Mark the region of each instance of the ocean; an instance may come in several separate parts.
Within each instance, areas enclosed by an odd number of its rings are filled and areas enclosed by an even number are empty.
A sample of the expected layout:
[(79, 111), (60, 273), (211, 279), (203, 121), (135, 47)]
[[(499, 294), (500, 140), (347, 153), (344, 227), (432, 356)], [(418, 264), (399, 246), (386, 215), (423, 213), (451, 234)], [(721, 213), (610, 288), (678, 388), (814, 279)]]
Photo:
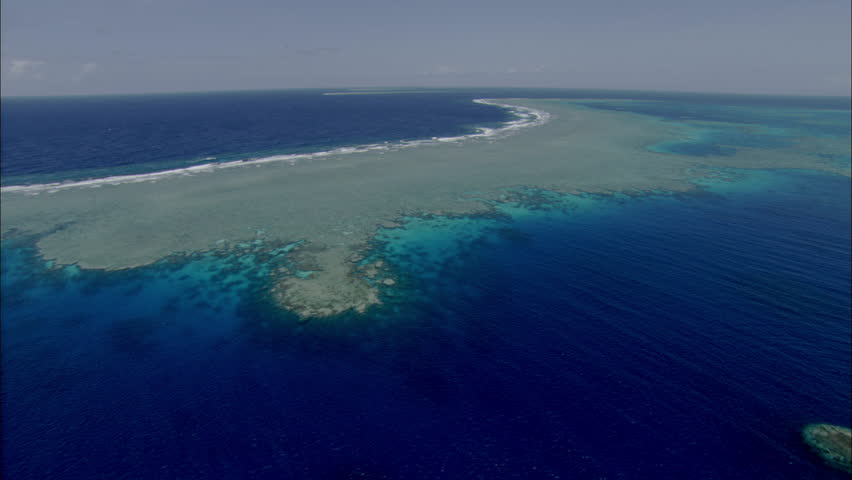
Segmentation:
[[(477, 211), (432, 210), (375, 180), (402, 174), (389, 166), (369, 178), (389, 202), (406, 202), (399, 215), (378, 226), (359, 244), (357, 264), (369, 268), (381, 260), (386, 285), (365, 274), (381, 303), (312, 319), (282, 307), (269, 287), (284, 271), (293, 278), (320, 278), (327, 265), (312, 266), (296, 254), (317, 239), (258, 232), (225, 248), (188, 248), (140, 266), (92, 268), (85, 235), (92, 235), (104, 250), (128, 249), (86, 222), (102, 210), (47, 220), (36, 228), (5, 210), (2, 245), (2, 470), (8, 479), (205, 479), (209, 478), (378, 479), (500, 478), (625, 479), (847, 479), (847, 475), (824, 464), (801, 440), (801, 429), (812, 422), (852, 425), (852, 327), (850, 323), (850, 257), (849, 99), (555, 90), (467, 89), (439, 91), (287, 91), (2, 100), (3, 187), (35, 187), (3, 192), (15, 209), (29, 201), (47, 204), (91, 191), (79, 182), (229, 162), (245, 163), (248, 172), (298, 171), (292, 160), (330, 169), (323, 151), (390, 144), (389, 148), (340, 155), (342, 168), (369, 168), (372, 157), (439, 163), (443, 152), (466, 152), (483, 143), (485, 155), (451, 158), (479, 162), (483, 177), (504, 143), (532, 138), (515, 165), (518, 183), (491, 193), (457, 186), (485, 206)], [(521, 172), (557, 168), (537, 161), (537, 148), (571, 148), (545, 135), (573, 113), (644, 128), (628, 147), (673, 163), (641, 166), (657, 182), (631, 188), (533, 184)], [(471, 101), (481, 99), (530, 99), (535, 109), (555, 112), (551, 124), (526, 126), (512, 137), (473, 138), (529, 113)], [(216, 172), (156, 180), (157, 194), (167, 206), (194, 208), (171, 184), (201, 189), (232, 172)], [(91, 190), (105, 201), (149, 184), (112, 182)], [(289, 187), (282, 185), (273, 207), (288, 212)], [(344, 207), (318, 202), (317, 217)], [(66, 181), (67, 192), (38, 187)], [(283, 158), (253, 170), (252, 161)], [(355, 173), (337, 168), (335, 182)], [(682, 163), (686, 178), (670, 173)], [(249, 201), (245, 213), (263, 208)], [(160, 232), (161, 223), (139, 227)]]

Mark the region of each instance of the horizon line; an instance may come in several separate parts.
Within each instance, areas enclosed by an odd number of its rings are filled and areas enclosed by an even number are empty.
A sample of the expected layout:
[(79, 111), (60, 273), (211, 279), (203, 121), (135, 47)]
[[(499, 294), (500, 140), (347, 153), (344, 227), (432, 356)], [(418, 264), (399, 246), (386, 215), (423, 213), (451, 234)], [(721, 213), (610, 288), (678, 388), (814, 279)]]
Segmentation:
[(826, 94), (774, 93), (734, 92), (681, 90), (645, 89), (623, 89), (580, 87), (545, 87), (523, 86), (373, 86), (367, 87), (300, 87), (200, 90), (185, 90), (138, 92), (103, 93), (24, 95), (6, 95), (0, 94), (0, 99), (27, 99), (50, 98), (89, 97), (146, 96), (163, 95), (243, 93), (264, 92), (305, 91), (321, 91), (328, 93), (360, 91), (367, 94), (372, 90), (401, 90), (397, 93), (403, 93), (407, 90), (469, 90), (484, 89), (577, 91), (616, 92), (643, 93), (661, 93), (711, 95), (753, 96), (778, 97), (803, 97), (848, 99), (852, 98), (852, 92), (848, 95)]

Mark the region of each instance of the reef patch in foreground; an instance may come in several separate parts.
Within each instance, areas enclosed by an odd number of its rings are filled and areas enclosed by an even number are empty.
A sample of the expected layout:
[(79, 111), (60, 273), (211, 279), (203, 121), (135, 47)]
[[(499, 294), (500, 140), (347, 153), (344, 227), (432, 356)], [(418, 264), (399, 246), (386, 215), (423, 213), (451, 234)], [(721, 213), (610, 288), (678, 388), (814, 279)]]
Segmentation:
[(848, 428), (827, 424), (809, 424), (803, 430), (803, 435), (804, 441), (818, 453), (827, 463), (833, 467), (852, 473), (852, 431)]
[[(352, 260), (353, 252), (343, 246), (315, 251), (305, 250), (297, 254), (299, 265), (309, 273), (303, 276), (293, 276), (285, 268), (273, 273), (273, 277), (284, 276), (278, 280), (273, 282), (272, 295), (278, 305), (297, 314), (304, 319), (315, 317), (329, 317), (353, 310), (358, 313), (364, 313), (369, 307), (380, 303), (379, 290), (358, 273), (370, 278), (376, 277), (381, 266), (372, 264), (359, 268)], [(389, 279), (384, 279), (383, 284), (389, 285)]]

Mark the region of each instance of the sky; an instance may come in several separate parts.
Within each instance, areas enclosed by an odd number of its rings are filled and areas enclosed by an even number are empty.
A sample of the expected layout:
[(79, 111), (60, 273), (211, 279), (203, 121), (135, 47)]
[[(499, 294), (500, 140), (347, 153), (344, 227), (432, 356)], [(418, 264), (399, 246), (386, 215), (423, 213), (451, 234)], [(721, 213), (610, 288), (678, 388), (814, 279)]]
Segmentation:
[(57, 95), (298, 88), (327, 88), (397, 86), (508, 86), (785, 94), (850, 95), (850, 0), (645, 0), (641, 1), (585, 0), (358, 0), (1, 0), (0, 87), (2, 95)]

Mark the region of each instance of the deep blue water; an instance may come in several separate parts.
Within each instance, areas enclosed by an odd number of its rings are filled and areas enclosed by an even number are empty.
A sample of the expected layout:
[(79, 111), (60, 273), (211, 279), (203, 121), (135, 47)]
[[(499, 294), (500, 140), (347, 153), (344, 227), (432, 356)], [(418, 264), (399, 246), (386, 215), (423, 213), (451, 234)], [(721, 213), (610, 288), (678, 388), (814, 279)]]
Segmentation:
[(306, 478), (617, 478), (787, 479), (847, 478), (823, 465), (800, 441), (801, 427), (814, 421), (850, 425), (850, 178), (808, 171), (732, 171), (723, 172), (731, 179), (706, 181), (701, 192), (677, 195), (621, 196), (562, 196), (527, 190), (518, 203), (498, 206), (496, 216), (408, 218), (403, 227), (381, 231), (372, 248), (391, 263), (400, 282), (370, 314), (301, 324), (271, 307), (264, 293), (268, 270), (287, 261), (288, 245), (249, 245), (237, 253), (176, 258), (148, 267), (113, 273), (86, 272), (73, 267), (51, 270), (35, 255), (30, 238), (6, 238), (2, 245), (2, 341), (3, 473), (9, 478)]
[(327, 96), (321, 91), (278, 91), (273, 92), (251, 92), (4, 99), (2, 111), (3, 172), (5, 184), (31, 183), (42, 180), (31, 176), (49, 174), (60, 179), (90, 178), (115, 173), (140, 173), (210, 162), (210, 157), (222, 161), (289, 153), (315, 152), (337, 147), (392, 141), (470, 134), (472, 125), (492, 124), (509, 120), (506, 110), (472, 103), (470, 95), (436, 94), (437, 99), (424, 94)]

